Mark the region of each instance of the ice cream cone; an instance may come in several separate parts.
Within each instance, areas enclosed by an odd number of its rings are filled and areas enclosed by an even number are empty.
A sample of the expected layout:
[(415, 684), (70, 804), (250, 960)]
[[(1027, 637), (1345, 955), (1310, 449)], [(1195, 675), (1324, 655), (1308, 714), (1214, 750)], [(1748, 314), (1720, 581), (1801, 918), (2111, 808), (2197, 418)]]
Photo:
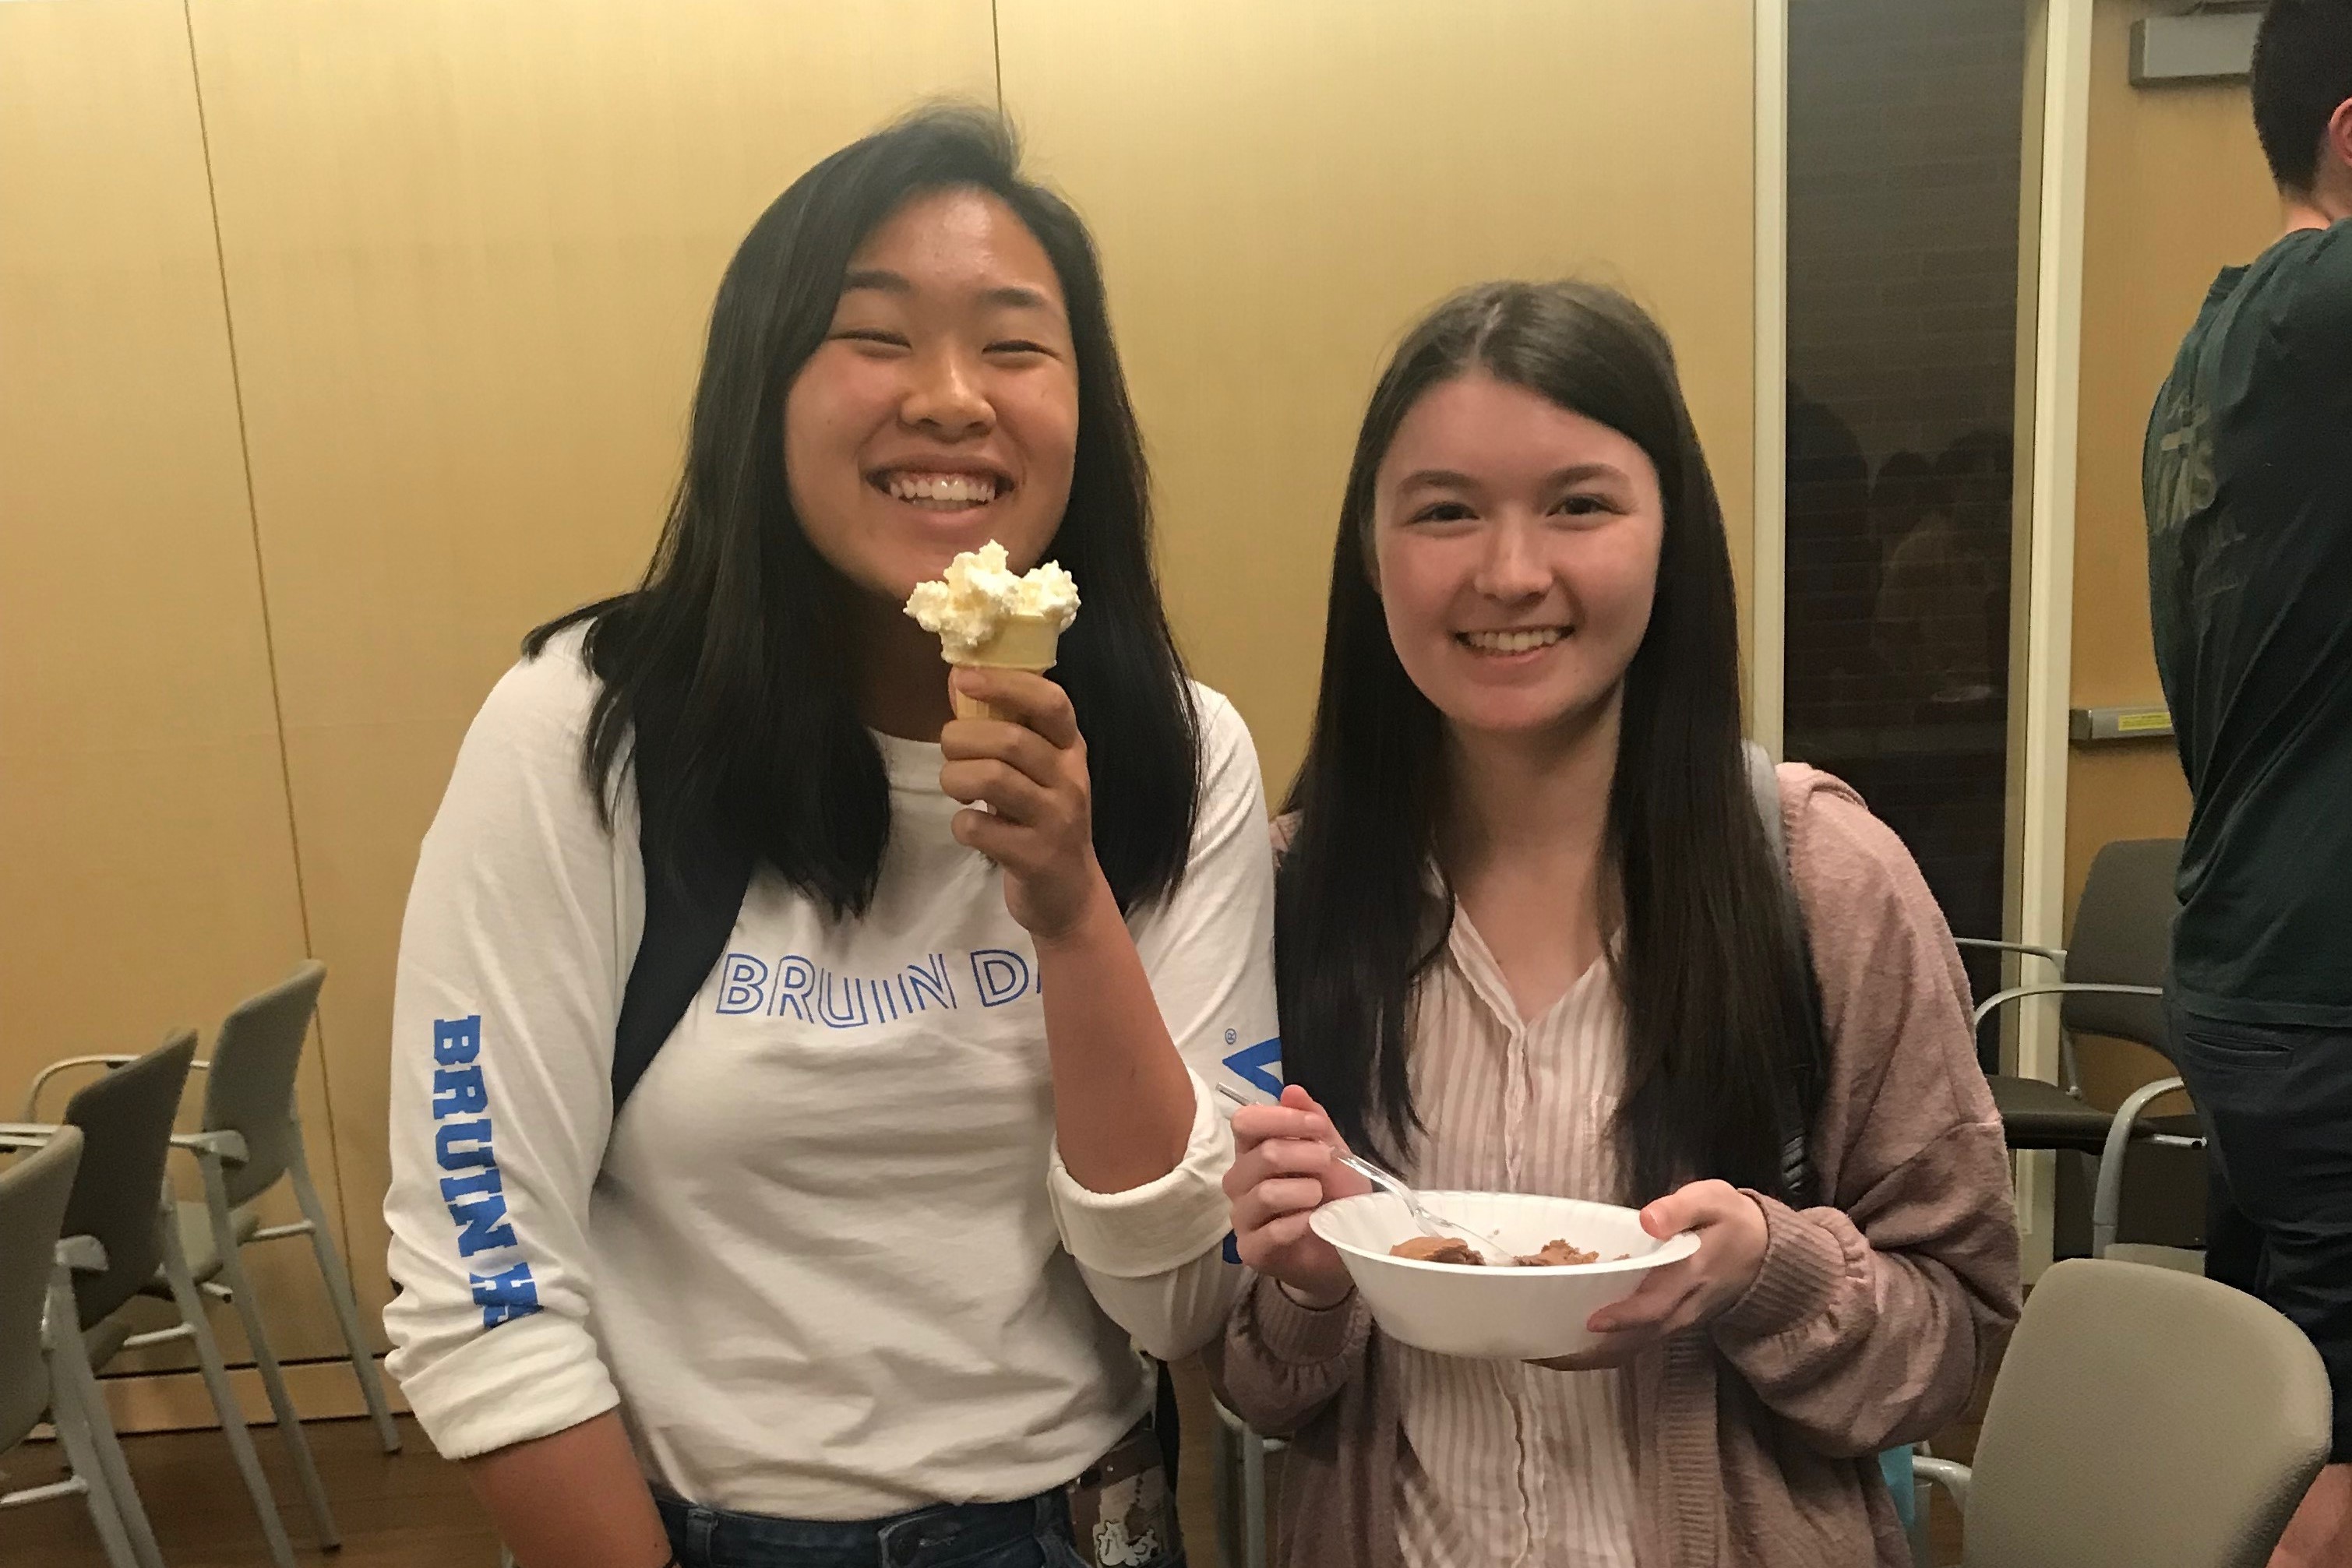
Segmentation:
[[(940, 636), (942, 658), (952, 666), (1042, 672), (1055, 666), (1059, 635), (1073, 622), (1078, 602), (1076, 583), (1051, 560), (1017, 576), (1011, 571), (1004, 547), (992, 540), (978, 550), (957, 554), (940, 580), (917, 584), (904, 611), (927, 631)], [(958, 719), (1001, 719), (1018, 723), (1016, 715), (955, 692), (950, 688), (952, 711)]]
[[(956, 667), (1013, 670), (1041, 674), (1055, 666), (1061, 625), (1054, 617), (1013, 615), (1005, 618), (992, 636), (964, 657), (949, 661)], [(998, 719), (1019, 723), (1017, 716), (984, 701), (950, 689), (950, 701), (955, 716), (960, 719)]]

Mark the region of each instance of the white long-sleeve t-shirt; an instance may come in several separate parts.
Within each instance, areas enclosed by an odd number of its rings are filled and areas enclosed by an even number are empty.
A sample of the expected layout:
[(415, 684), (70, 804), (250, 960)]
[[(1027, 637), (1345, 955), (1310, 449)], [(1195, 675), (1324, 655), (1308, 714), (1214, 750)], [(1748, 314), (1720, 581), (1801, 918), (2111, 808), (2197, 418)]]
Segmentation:
[(723, 957), (614, 1120), (609, 1082), (616, 1019), (645, 916), (633, 783), (623, 775), (609, 830), (582, 774), (582, 738), (597, 687), (572, 632), (502, 678), (473, 724), (421, 854), (403, 930), (392, 1038), (389, 1364), (437, 1448), (457, 1458), (543, 1437), (618, 1406), (651, 1481), (718, 1508), (805, 1519), (866, 1519), (936, 1502), (1012, 1500), (1063, 1484), (1097, 1459), (1149, 1408), (1150, 1382), (1129, 1341), (1163, 1358), (1190, 1354), (1218, 1333), (1242, 1272), (1221, 1258), (1231, 1136), (1209, 1090), (1231, 1056), (1251, 1070), (1273, 1057), (1272, 875), (1255, 755), (1244, 725), (1224, 699), (1200, 687), (1202, 786), (1189, 870), (1176, 892), (1128, 921), (1165, 1020), (1193, 1076), (1195, 1122), (1181, 1165), (1146, 1186), (1107, 1196), (1081, 1188), (1055, 1155), (1051, 1083), (1034, 948), (1004, 906), (1001, 872), (951, 838), (938, 747), (878, 737), (890, 779), (892, 827), (877, 896), (865, 916), (838, 922), (765, 871), (754, 876)]

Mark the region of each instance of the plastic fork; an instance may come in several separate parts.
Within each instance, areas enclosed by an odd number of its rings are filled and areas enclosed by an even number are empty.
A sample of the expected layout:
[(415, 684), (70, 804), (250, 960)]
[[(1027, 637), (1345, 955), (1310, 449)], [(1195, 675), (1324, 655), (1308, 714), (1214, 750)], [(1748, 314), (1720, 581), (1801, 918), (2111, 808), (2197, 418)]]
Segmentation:
[[(1428, 1207), (1411, 1186), (1383, 1167), (1351, 1153), (1334, 1151), (1333, 1161), (1360, 1176), (1376, 1187), (1400, 1199), (1426, 1235), (1451, 1234), (1472, 1244), (1489, 1264), (1514, 1262), (1517, 1256), (1491, 1235), (1448, 1218)], [(1270, 1099), (1251, 1099), (1221, 1082), (1216, 1090), (1234, 1107), (1279, 1103)]]

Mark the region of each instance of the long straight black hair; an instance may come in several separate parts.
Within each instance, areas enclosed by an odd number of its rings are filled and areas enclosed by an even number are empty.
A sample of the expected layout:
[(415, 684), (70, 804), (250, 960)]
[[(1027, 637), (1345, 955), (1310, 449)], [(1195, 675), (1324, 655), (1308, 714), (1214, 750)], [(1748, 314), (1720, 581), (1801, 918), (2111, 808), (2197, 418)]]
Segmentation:
[(1789, 1091), (1809, 1124), (1822, 1069), (1808, 978), (1788, 956), (1801, 949), (1744, 764), (1734, 581), (1720, 508), (1663, 332), (1620, 294), (1587, 284), (1503, 282), (1475, 287), (1444, 301), (1406, 338), (1376, 386), (1356, 444), (1335, 543), (1320, 690), (1309, 750), (1286, 803), (1297, 822), (1277, 885), (1277, 968), (1286, 1072), (1319, 1099), (1346, 1137), (1402, 1155), (1416, 1126), (1406, 1058), (1414, 991), (1446, 941), (1454, 906), (1435, 852), (1447, 799), (1442, 715), (1409, 677), (1391, 645), (1370, 565), (1376, 474), (1404, 416), (1434, 386), (1470, 374), (1490, 375), (1623, 434), (1647, 455), (1660, 477), (1665, 522), (1651, 620), (1623, 679), (1622, 725), (1603, 843), (1621, 942), (1611, 965), (1628, 1013), (1625, 1079), (1614, 1130), (1628, 1197), (1642, 1202), (1706, 1176), (1778, 1191)]
[(683, 880), (691, 846), (708, 838), (768, 866), (837, 918), (863, 914), (874, 895), (890, 829), (888, 789), (880, 750), (856, 709), (847, 632), (853, 586), (813, 547), (792, 504), (784, 464), (782, 413), (790, 386), (828, 331), (849, 260), (866, 236), (912, 197), (941, 189), (971, 188), (999, 198), (1026, 225), (1052, 262), (1065, 297), (1076, 361), (1079, 424), (1069, 503), (1049, 549), (1083, 586), (1087, 608), (1061, 642), (1056, 673), (1088, 740), (1096, 852), (1123, 908), (1165, 894), (1183, 875), (1198, 794), (1197, 713), (1153, 577), (1147, 464), (1111, 331), (1097, 254), (1079, 217), (1059, 196), (1023, 177), (1011, 129), (989, 110), (943, 104), (924, 109), (824, 160), (793, 183), (756, 221), (722, 277), (711, 315), (682, 475), (654, 559), (636, 591), (576, 611), (532, 632), (524, 646), (534, 656), (562, 629), (586, 622), (584, 656), (603, 685), (587, 731), (583, 768), (607, 817), (625, 747), (634, 761), (647, 862)]

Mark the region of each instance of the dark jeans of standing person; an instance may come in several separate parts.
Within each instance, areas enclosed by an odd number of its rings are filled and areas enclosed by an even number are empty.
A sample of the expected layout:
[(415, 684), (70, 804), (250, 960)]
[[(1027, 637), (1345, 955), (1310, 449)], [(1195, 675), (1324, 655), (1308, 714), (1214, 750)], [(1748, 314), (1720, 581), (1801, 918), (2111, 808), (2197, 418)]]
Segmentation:
[(2255, 1295), (2294, 1322), (2311, 1339), (2326, 1364), (2336, 1402), (2332, 1463), (2352, 1462), (2352, 1030), (2222, 1022), (2189, 1016), (2177, 1006), (2171, 1009), (2176, 1057), (2189, 1090), (2210, 1133), (2207, 1276)]

